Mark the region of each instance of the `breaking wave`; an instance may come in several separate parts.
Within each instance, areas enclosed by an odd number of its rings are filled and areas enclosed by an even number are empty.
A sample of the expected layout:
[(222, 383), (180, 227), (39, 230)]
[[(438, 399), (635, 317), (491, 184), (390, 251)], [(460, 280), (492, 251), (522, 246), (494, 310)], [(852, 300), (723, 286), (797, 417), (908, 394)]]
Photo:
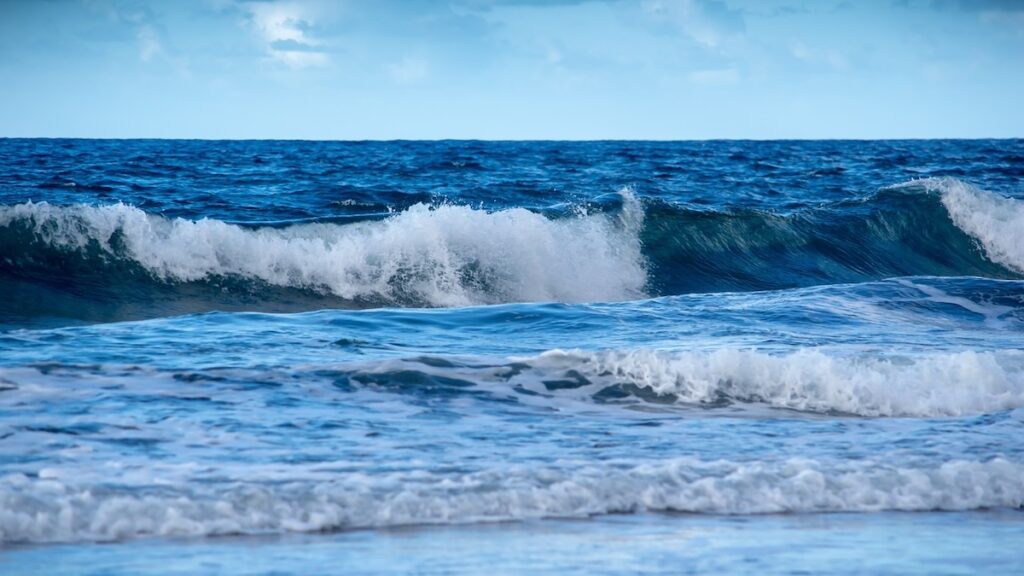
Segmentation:
[(911, 355), (832, 356), (812, 347), (779, 356), (752, 350), (726, 348), (708, 352), (640, 350), (610, 350), (595, 352), (579, 350), (552, 350), (534, 357), (512, 358), (513, 362), (490, 365), (445, 363), (428, 358), (385, 361), (346, 370), (348, 380), (365, 383), (389, 382), (392, 387), (407, 379), (421, 385), (424, 380), (489, 383), (497, 390), (518, 390), (541, 396), (555, 396), (607, 403), (640, 401), (714, 407), (736, 404), (757, 404), (806, 412), (881, 417), (937, 417), (971, 415), (1024, 407), (1024, 352), (1015, 350), (946, 352)]
[(345, 225), (321, 223), (252, 228), (211, 219), (193, 220), (163, 218), (124, 204), (101, 206), (59, 206), (27, 203), (0, 209), (6, 271), (49, 271), (49, 264), (70, 260), (71, 269), (81, 275), (119, 274), (136, 277), (141, 269), (155, 280), (168, 283), (194, 283), (219, 278), (251, 279), (273, 286), (304, 289), (344, 299), (402, 305), (455, 306), (516, 301), (562, 301), (625, 300), (643, 296), (646, 276), (638, 235), (644, 217), (640, 203), (630, 192), (623, 192), (620, 212), (613, 214), (582, 214), (557, 220), (520, 208), (492, 212), (451, 205), (433, 207), (421, 204), (386, 219)]
[(459, 474), (430, 473), (350, 474), (325, 482), (194, 484), (188, 486), (78, 487), (52, 470), (45, 479), (16, 474), (0, 479), (0, 542), (108, 541), (143, 536), (195, 536), (319, 531), (424, 524), (488, 522), (554, 517), (567, 518), (646, 511), (715, 514), (750, 514), (806, 512), (970, 510), (995, 507), (1018, 508), (1024, 505), (1024, 466), (999, 458), (983, 462), (958, 460), (932, 465), (893, 464), (864, 460), (835, 463), (805, 459), (764, 462), (703, 461), (686, 459), (652, 462), (611, 462), (564, 467), (512, 466)]
[(122, 204), (99, 206), (30, 203), (0, 207), (0, 284), (10, 296), (0, 312), (62, 315), (71, 310), (96, 310), (96, 318), (113, 319), (232, 308), (280, 311), (336, 307), (420, 306), (440, 307), (535, 301), (585, 302), (630, 300), (650, 295), (778, 289), (919, 275), (1018, 278), (1024, 273), (1024, 204), (949, 178), (907, 182), (863, 198), (785, 214), (741, 209), (709, 211), (639, 199), (627, 189), (615, 201), (544, 213), (519, 208), (491, 211), (453, 205), (417, 205), (381, 220), (249, 226), (208, 219), (171, 219)]

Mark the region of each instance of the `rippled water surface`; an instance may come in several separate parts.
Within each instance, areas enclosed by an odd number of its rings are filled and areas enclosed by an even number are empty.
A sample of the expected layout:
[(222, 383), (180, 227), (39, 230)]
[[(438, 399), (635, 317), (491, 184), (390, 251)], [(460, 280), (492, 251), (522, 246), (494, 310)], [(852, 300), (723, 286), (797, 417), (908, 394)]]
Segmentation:
[(337, 565), (364, 572), (565, 569), (592, 572), (656, 571), (816, 572), (841, 563), (853, 572), (1015, 572), (1024, 564), (1024, 398), (1024, 141), (778, 142), (267, 142), (0, 140), (0, 571), (31, 574), (48, 558), (55, 573), (96, 572), (311, 572)]

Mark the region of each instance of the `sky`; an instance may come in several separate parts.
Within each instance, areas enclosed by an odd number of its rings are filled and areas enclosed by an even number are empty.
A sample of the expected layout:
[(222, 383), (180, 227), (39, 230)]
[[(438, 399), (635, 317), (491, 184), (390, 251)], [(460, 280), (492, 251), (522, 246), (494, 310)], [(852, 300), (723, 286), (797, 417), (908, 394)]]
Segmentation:
[(173, 0), (0, 0), (0, 136), (92, 137), (349, 139), (702, 139), (1024, 137), (1024, 0), (878, 0), (874, 1), (746, 0)]

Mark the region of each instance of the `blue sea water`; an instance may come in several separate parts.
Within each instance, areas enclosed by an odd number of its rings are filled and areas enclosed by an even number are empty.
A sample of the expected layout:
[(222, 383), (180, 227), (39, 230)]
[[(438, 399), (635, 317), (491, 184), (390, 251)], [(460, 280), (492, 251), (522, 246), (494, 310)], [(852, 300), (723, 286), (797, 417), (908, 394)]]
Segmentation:
[(588, 142), (455, 142), (116, 141), (0, 139), (0, 572), (15, 574), (112, 573), (507, 572), (1010, 573), (1024, 570), (1024, 170), (1024, 141)]

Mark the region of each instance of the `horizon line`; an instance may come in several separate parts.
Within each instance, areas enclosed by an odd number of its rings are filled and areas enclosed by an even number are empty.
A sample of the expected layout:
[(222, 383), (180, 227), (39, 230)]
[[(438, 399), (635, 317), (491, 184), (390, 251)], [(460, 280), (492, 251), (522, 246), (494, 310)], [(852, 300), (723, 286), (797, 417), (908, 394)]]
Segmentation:
[(156, 137), (140, 136), (124, 137), (62, 136), (0, 136), (0, 140), (78, 140), (101, 141), (192, 141), (215, 142), (328, 142), (351, 143), (425, 142), (476, 142), (499, 143), (534, 142), (659, 142), (667, 143), (676, 142), (803, 142), (808, 141), (857, 142), (882, 141), (989, 141), (993, 140), (1004, 141), (1022, 140), (1024, 136), (974, 136), (910, 137), (825, 137), (821, 138), (805, 137), (759, 138), (752, 137), (742, 138), (727, 137), (717, 138), (462, 138), (458, 137), (436, 138), (286, 138), (275, 137), (261, 138), (244, 137), (240, 138), (178, 137)]

